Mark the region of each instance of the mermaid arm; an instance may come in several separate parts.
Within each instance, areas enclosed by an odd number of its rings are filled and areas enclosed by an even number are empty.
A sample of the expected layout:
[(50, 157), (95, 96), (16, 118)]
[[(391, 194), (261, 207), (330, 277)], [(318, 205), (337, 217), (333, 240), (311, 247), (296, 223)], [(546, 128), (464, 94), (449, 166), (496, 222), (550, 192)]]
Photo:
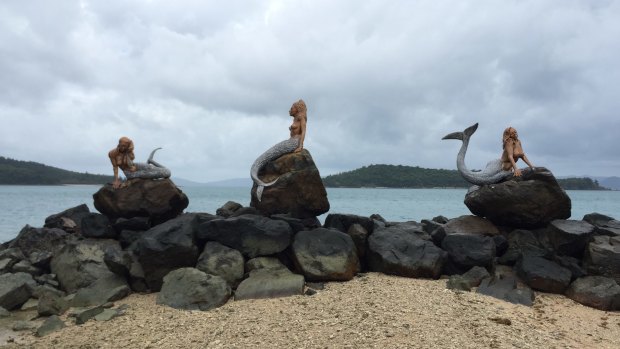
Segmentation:
[(306, 132), (306, 118), (304, 117), (300, 117), (300, 124), (301, 132), (299, 138), (299, 143), (298, 147), (293, 151), (295, 152), (300, 152), (303, 148)]

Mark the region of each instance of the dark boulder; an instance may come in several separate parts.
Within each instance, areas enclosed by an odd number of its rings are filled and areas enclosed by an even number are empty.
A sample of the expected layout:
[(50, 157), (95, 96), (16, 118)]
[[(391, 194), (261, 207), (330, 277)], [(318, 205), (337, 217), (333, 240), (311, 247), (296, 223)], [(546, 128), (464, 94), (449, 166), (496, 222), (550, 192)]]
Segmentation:
[(583, 217), (583, 220), (595, 226), (595, 235), (620, 236), (620, 221), (616, 220), (609, 216), (604, 215), (597, 213), (593, 213), (587, 214)]
[(157, 292), (161, 287), (163, 277), (173, 270), (183, 267), (195, 267), (199, 253), (199, 249), (195, 242), (194, 237), (199, 219), (196, 214), (185, 214), (156, 226), (145, 232), (136, 243), (134, 251), (144, 272), (145, 279), (150, 289)]
[(12, 270), (13, 273), (23, 272), (32, 275), (33, 277), (41, 275), (44, 273), (41, 269), (37, 267), (32, 265), (28, 260), (23, 260), (13, 265)]
[(276, 183), (264, 189), (261, 201), (257, 199), (256, 194), (257, 186), (254, 182), (252, 189), (250, 206), (257, 208), (262, 213), (268, 215), (282, 213), (288, 213), (295, 217), (302, 218), (318, 216), (329, 211), (330, 206), (327, 198), (327, 194), (318, 170), (308, 150), (304, 149), (300, 152), (286, 154), (273, 161), (267, 163), (258, 174), (263, 181), (270, 182), (277, 179)]
[(118, 235), (117, 239), (123, 248), (127, 248), (133, 244), (141, 238), (145, 231), (144, 231), (122, 230)]
[(251, 272), (249, 277), (241, 282), (235, 292), (235, 300), (270, 298), (284, 297), (303, 294), (304, 284), (304, 276), (295, 274), (286, 269), (273, 269), (265, 268), (255, 270)]
[(517, 273), (524, 281), (527, 285), (536, 290), (545, 292), (563, 294), (570, 283), (572, 272), (552, 261), (539, 257), (529, 256), (525, 256), (519, 260), (515, 268)]
[(36, 283), (30, 274), (22, 273), (8, 273), (0, 275), (0, 307), (4, 308), (7, 310), (12, 310), (21, 307), (24, 303), (30, 299), (33, 290), (36, 285)]
[(553, 220), (550, 224), (546, 232), (546, 235), (555, 252), (559, 255), (565, 255), (580, 258), (583, 256), (587, 245), (592, 239), (595, 227), (586, 222), (574, 220)]
[(140, 231), (145, 231), (151, 228), (151, 223), (149, 217), (139, 217), (125, 218), (121, 217), (114, 222), (113, 227), (119, 235), (123, 230)]
[(81, 307), (98, 306), (121, 299), (129, 295), (131, 291), (127, 284), (125, 279), (118, 275), (113, 274), (99, 279), (94, 282), (89, 286), (78, 290), (71, 302), (72, 307)]
[(42, 337), (66, 327), (65, 323), (56, 315), (53, 315), (46, 319), (43, 323), (36, 331), (35, 334), (38, 337)]
[(355, 224), (351, 225), (346, 233), (350, 236), (356, 247), (357, 254), (360, 261), (365, 261), (367, 249), (367, 241), (369, 233), (364, 227), (359, 224), (355, 223)]
[(596, 236), (593, 241), (589, 243), (583, 260), (583, 265), (587, 272), (592, 275), (598, 275), (612, 278), (618, 283), (620, 283), (620, 237)]
[(69, 308), (69, 304), (63, 297), (56, 293), (52, 291), (42, 292), (41, 296), (38, 298), (39, 300), (37, 307), (37, 311), (40, 316), (44, 316), (61, 315)]
[(0, 251), (0, 274), (5, 273), (11, 272), (14, 265), (26, 258), (19, 247), (13, 247)]
[(271, 219), (280, 220), (287, 222), (290, 226), (294, 234), (300, 231), (305, 230), (312, 230), (321, 227), (321, 223), (316, 217), (300, 218), (295, 218), (287, 214), (276, 214), (270, 216)]
[(535, 298), (535, 294), (529, 287), (523, 286), (519, 286), (516, 278), (511, 275), (504, 275), (500, 276), (494, 276), (485, 278), (475, 292), (485, 295), (500, 299), (511, 303), (524, 305), (528, 306), (532, 306)]
[(70, 293), (74, 293), (81, 288), (90, 286), (94, 281), (114, 274), (109, 270), (104, 261), (105, 250), (114, 245), (118, 246), (118, 242), (113, 240), (93, 239), (84, 239), (86, 240), (73, 241), (66, 244), (53, 258), (51, 262), (51, 270), (57, 277), (62, 289)]
[(550, 257), (553, 255), (553, 251), (544, 246), (533, 231), (518, 229), (509, 233), (508, 238), (508, 250), (499, 258), (498, 262), (501, 264), (510, 265), (514, 265), (521, 257), (526, 255), (531, 256), (546, 257)]
[(272, 257), (258, 257), (248, 260), (245, 264), (245, 269), (246, 273), (250, 273), (255, 270), (267, 269), (272, 270), (289, 270), (279, 259)]
[(336, 230), (321, 228), (310, 231), (302, 231), (296, 234), (292, 246), (293, 257), (296, 265), (308, 281), (346, 281), (351, 280), (360, 269), (360, 265), (356, 250), (355, 244), (349, 235)]
[(438, 279), (448, 256), (446, 252), (435, 246), (432, 242), (422, 239), (416, 235), (399, 229), (390, 227), (378, 230), (371, 234), (368, 240), (368, 262), (370, 270), (395, 275), (409, 277), (424, 277)]
[(358, 224), (365, 228), (370, 235), (374, 230), (374, 224), (373, 220), (367, 217), (360, 216), (351, 214), (333, 214), (329, 213), (325, 219), (324, 228), (330, 228), (338, 230), (344, 233), (346, 233), (350, 227), (354, 224)]
[(44, 228), (57, 228), (72, 233), (76, 232), (80, 226), (82, 218), (90, 213), (89, 207), (85, 204), (81, 204), (81, 205), (71, 208), (59, 213), (50, 216), (45, 219)]
[(231, 216), (237, 211), (243, 207), (242, 205), (236, 202), (230, 201), (228, 201), (221, 207), (216, 210), (216, 215), (222, 217), (227, 218)]
[(93, 195), (95, 208), (114, 222), (118, 218), (149, 217), (153, 224), (159, 224), (175, 217), (182, 213), (189, 203), (187, 196), (178, 188), (174, 184), (170, 179), (155, 180), (145, 179), (135, 179), (130, 181), (130, 185), (118, 189), (114, 189), (111, 184), (107, 184)]
[(472, 287), (478, 287), (484, 279), (490, 277), (489, 272), (484, 267), (475, 266), (465, 273), (461, 275), (452, 275), (449, 279), (447, 283), (447, 289), (455, 289), (465, 291), (470, 291)]
[(290, 245), (292, 236), (292, 230), (287, 222), (279, 220), (272, 220), (263, 216), (251, 215), (244, 215), (225, 219), (214, 219), (204, 223), (199, 226), (196, 236), (199, 240), (208, 241), (215, 241), (229, 247), (237, 250), (249, 258), (275, 254), (283, 251)]
[(163, 304), (177, 309), (198, 310), (206, 311), (220, 306), (225, 304), (231, 295), (231, 290), (227, 282), (220, 277), (207, 274), (199, 270), (192, 268), (182, 268), (171, 272), (164, 277), (162, 286), (157, 298), (157, 304)]
[(442, 225), (440, 229), (444, 229), (445, 235), (458, 234), (477, 235), (488, 236), (494, 236), (500, 234), (498, 228), (490, 221), (480, 217), (468, 215), (464, 215), (450, 220), (446, 223)]
[(613, 279), (600, 276), (587, 276), (576, 280), (571, 284), (566, 293), (567, 297), (575, 301), (585, 305), (591, 307), (606, 311), (611, 311), (620, 310), (620, 287)]
[(449, 258), (445, 270), (447, 274), (460, 274), (476, 266), (488, 268), (492, 267), (496, 252), (496, 247), (493, 238), (487, 236), (463, 234), (450, 234), (445, 237), (442, 242), (442, 247), (448, 254)]
[(27, 257), (36, 252), (49, 252), (53, 254), (57, 253), (65, 244), (67, 240), (71, 235), (61, 229), (55, 228), (36, 228), (26, 225), (20, 232), (16, 238), (9, 244), (9, 248), (19, 248), (23, 253)]
[(587, 272), (585, 270), (581, 265), (581, 261), (576, 258), (568, 256), (562, 256), (554, 255), (553, 260), (561, 266), (571, 271), (572, 276), (571, 278), (572, 280), (586, 276), (587, 276)]
[(431, 234), (437, 229), (443, 226), (443, 224), (438, 223), (434, 221), (426, 219), (420, 220), (423, 227), (424, 231), (430, 235)]
[(198, 259), (196, 269), (200, 270), (208, 274), (222, 277), (225, 280), (233, 287), (237, 286), (243, 277), (244, 275), (244, 259), (241, 253), (234, 249), (225, 246), (217, 242), (212, 241), (206, 243), (204, 250)]
[(110, 220), (105, 216), (101, 214), (95, 213), (91, 213), (82, 218), (81, 223), (81, 232), (82, 236), (89, 238), (108, 238), (115, 239), (117, 236), (117, 232), (112, 226)]
[(567, 194), (558, 184), (552, 173), (544, 167), (539, 167), (534, 170), (522, 170), (522, 177), (513, 177), (509, 180), (501, 183), (474, 187), (465, 195), (465, 204), (473, 214), (486, 218), (499, 226), (508, 226), (516, 228), (532, 228), (543, 227), (553, 220), (558, 219), (568, 219), (571, 215), (571, 201)]

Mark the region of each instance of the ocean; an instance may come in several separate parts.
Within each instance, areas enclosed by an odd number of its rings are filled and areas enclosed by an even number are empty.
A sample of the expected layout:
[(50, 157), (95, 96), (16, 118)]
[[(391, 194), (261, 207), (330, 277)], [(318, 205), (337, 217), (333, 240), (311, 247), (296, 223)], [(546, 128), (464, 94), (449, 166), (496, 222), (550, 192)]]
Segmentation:
[[(431, 189), (327, 188), (328, 198), (331, 206), (330, 213), (348, 213), (366, 216), (377, 213), (389, 221), (405, 221), (426, 219), (441, 215), (451, 218), (470, 213), (463, 201), (467, 189)], [(26, 224), (36, 227), (42, 227), (46, 217), (85, 202), (95, 213), (92, 196), (100, 186), (82, 185), (70, 186), (0, 186), (0, 243), (13, 239)], [(214, 214), (216, 210), (228, 201), (234, 201), (244, 205), (249, 205), (250, 195), (250, 188), (240, 187), (181, 187), (189, 199), (189, 205), (185, 212), (206, 212)], [(620, 220), (620, 191), (567, 191), (572, 201), (572, 219), (582, 219), (585, 214), (596, 212), (605, 214)], [(319, 217), (323, 222), (326, 215)]]

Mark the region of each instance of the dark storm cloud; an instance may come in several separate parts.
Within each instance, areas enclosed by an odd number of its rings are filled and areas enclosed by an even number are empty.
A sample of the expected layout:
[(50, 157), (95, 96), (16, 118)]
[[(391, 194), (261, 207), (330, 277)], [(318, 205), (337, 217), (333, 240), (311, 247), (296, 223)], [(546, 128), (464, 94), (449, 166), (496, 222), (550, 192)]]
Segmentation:
[(110, 172), (106, 154), (123, 134), (135, 139), (137, 156), (144, 159), (152, 147), (163, 146), (158, 159), (172, 168), (175, 175), (201, 181), (247, 176), (250, 164), (261, 151), (287, 137), (288, 109), (293, 101), (303, 97), (309, 108), (307, 145), (324, 175), (375, 163), (403, 164), (454, 169), (458, 141), (441, 141), (441, 136), (479, 122), (466, 162), (476, 169), (500, 154), (501, 132), (510, 124), (518, 129), (530, 159), (537, 165), (546, 165), (558, 174), (620, 175), (620, 164), (615, 145), (620, 122), (617, 116), (620, 46), (620, 4), (612, 1), (389, 1), (182, 1), (178, 2), (112, 1), (85, 1), (31, 2), (12, 1), (0, 3), (0, 118), (4, 126), (0, 132), (0, 155), (43, 162), (79, 171)]

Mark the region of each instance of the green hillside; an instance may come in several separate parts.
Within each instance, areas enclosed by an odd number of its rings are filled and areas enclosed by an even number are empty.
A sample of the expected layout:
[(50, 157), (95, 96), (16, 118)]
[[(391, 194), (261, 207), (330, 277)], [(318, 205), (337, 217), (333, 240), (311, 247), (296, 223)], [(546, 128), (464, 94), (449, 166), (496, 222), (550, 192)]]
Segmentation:
[[(327, 176), (323, 178), (323, 182), (326, 187), (347, 187), (351, 188), (370, 187), (405, 188), (425, 188), (448, 187), (468, 188), (471, 184), (467, 183), (456, 170), (430, 169), (416, 167), (397, 165), (370, 165), (355, 170)], [(558, 182), (564, 189), (571, 190), (606, 190), (607, 188), (601, 187), (597, 181), (589, 178), (569, 178), (565, 179), (559, 179)]]
[(113, 180), (113, 176), (97, 175), (69, 171), (34, 162), (26, 161), (21, 161), (3, 157), (0, 156), (0, 185), (51, 185), (74, 184), (104, 184)]

